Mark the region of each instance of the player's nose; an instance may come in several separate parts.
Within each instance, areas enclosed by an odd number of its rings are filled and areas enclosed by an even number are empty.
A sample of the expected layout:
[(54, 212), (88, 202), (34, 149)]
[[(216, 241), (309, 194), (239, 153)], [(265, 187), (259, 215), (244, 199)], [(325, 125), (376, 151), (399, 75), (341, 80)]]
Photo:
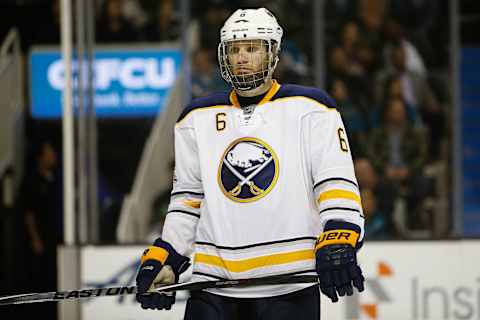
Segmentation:
[(239, 50), (238, 58), (238, 62), (241, 63), (247, 63), (249, 59), (249, 54), (246, 49), (243, 49), (243, 48)]

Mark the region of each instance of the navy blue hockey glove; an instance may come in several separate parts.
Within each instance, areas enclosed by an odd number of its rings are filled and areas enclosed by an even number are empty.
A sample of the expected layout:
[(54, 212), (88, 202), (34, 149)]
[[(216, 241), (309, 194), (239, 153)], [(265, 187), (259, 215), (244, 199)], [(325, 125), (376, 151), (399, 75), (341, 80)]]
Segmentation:
[(357, 243), (360, 233), (360, 228), (356, 225), (341, 221), (330, 221), (326, 224), (324, 232), (320, 236), (315, 246), (316, 254), (316, 268), (319, 278), (319, 283), (322, 293), (329, 297), (334, 302), (339, 301), (338, 296), (352, 295), (354, 286), (361, 293), (364, 289), (364, 279), (361, 268), (358, 265), (356, 255), (357, 250), (361, 247), (361, 243)]
[(141, 265), (136, 278), (137, 292), (136, 299), (141, 305), (142, 309), (163, 309), (170, 310), (175, 301), (175, 293), (164, 293), (148, 292), (154, 289), (156, 285), (166, 285), (178, 282), (180, 274), (187, 270), (190, 264), (188, 258), (177, 253), (173, 247), (168, 243), (158, 238), (153, 245), (146, 249), (143, 254), (141, 260)]

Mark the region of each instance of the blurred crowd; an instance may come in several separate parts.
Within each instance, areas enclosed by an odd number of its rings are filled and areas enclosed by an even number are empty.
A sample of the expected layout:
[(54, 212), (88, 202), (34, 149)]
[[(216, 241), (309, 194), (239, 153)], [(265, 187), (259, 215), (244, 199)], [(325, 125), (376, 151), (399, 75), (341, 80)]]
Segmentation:
[[(449, 176), (444, 174), (450, 163), (448, 149), (451, 112), (448, 62), (448, 1), (429, 0), (325, 0), (323, 8), (323, 38), (319, 40), (325, 45), (324, 78), (324, 89), (336, 100), (348, 133), (366, 217), (367, 239), (400, 239), (422, 237), (446, 237), (448, 230), (432, 230), (433, 220), (438, 219), (439, 204), (448, 200)], [(199, 24), (198, 46), (192, 52), (192, 97), (199, 97), (229, 88), (220, 76), (216, 59), (219, 29), (225, 20), (236, 8), (265, 6), (275, 13), (285, 31), (280, 60), (275, 76), (281, 83), (315, 85), (313, 38), (313, 1), (301, 0), (250, 1), (246, 0), (207, 0), (190, 2), (190, 22)], [(96, 42), (100, 44), (124, 43), (159, 43), (180, 41), (182, 34), (182, 19), (180, 1), (166, 0), (96, 0)], [(142, 149), (153, 119), (125, 119), (117, 122), (98, 120), (100, 180), (100, 190), (111, 196), (99, 207), (104, 211), (106, 228), (101, 228), (105, 242), (114, 241), (114, 227), (117, 220), (123, 195), (129, 192)], [(26, 1), (21, 15), (17, 6), (3, 6), (0, 22), (0, 37), (4, 37), (10, 26), (16, 25), (20, 30), (23, 52), (27, 54), (33, 45), (60, 44), (60, 13), (59, 0)], [(40, 144), (39, 132), (43, 130), (53, 132), (52, 146), (60, 153), (60, 123), (45, 123), (29, 118), (27, 130), (30, 151)], [(128, 147), (119, 149), (117, 135), (127, 127), (134, 137)], [(163, 212), (168, 196), (160, 195), (155, 207)], [(162, 213), (153, 216), (161, 220)], [(118, 158), (130, 160), (118, 162)]]
[(434, 229), (436, 219), (445, 219), (445, 215), (439, 211), (446, 210), (445, 202), (449, 193), (445, 192), (448, 179), (445, 174), (445, 169), (450, 160), (448, 151), (451, 104), (448, 83), (448, 41), (444, 18), (448, 16), (445, 4), (438, 1), (391, 1), (379, 0), (335, 1), (327, 1), (326, 33), (327, 38), (326, 89), (336, 99), (348, 132), (355, 162), (355, 168), (361, 191), (366, 220), (366, 236), (371, 239), (396, 239), (446, 236), (445, 226)]

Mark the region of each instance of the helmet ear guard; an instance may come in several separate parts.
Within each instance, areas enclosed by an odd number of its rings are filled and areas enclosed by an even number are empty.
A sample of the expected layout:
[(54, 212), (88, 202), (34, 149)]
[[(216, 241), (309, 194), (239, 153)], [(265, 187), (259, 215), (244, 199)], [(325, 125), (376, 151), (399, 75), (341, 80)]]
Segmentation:
[[(264, 8), (259, 9), (240, 9), (233, 13), (226, 21), (220, 32), (221, 41), (218, 47), (218, 60), (223, 79), (230, 84), (237, 90), (246, 91), (254, 89), (262, 85), (271, 78), (278, 62), (278, 56), (280, 49), (281, 39), (284, 32), (271, 12)], [(266, 58), (267, 59), (265, 68), (255, 73), (243, 75), (234, 75), (232, 66), (229, 60), (227, 48), (234, 41), (243, 41), (245, 40), (261, 40), (265, 44)]]
[(271, 41), (273, 42), (268, 44), (270, 48), (269, 50), (271, 50), (274, 54), (274, 59), (272, 59), (271, 64), (271, 68), (275, 69), (277, 64), (279, 60), (279, 51), (280, 53), (279, 47), (276, 41), (274, 40)]

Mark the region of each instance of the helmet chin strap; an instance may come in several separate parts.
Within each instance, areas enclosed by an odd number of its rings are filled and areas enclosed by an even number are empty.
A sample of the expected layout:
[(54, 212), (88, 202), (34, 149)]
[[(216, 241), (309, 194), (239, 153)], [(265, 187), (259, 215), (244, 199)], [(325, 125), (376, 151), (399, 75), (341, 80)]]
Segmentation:
[(247, 90), (243, 90), (235, 88), (235, 92), (236, 91), (238, 95), (246, 97), (251, 97), (259, 95), (264, 93), (270, 89), (272, 85), (272, 78), (267, 78), (261, 85), (255, 88)]

